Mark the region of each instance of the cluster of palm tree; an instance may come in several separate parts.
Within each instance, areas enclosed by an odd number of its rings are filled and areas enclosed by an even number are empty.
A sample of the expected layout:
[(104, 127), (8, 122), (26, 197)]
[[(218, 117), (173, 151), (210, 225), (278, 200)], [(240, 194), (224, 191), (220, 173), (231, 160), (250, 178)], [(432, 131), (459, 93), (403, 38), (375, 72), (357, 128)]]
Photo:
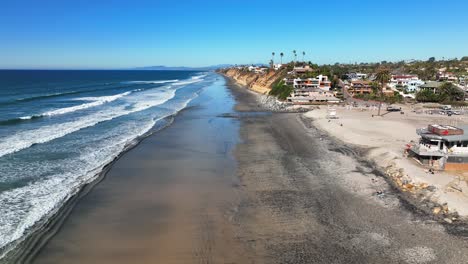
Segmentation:
[[(292, 51), (294, 58), (294, 62), (298, 61), (297, 60), (297, 51), (295, 50)], [(272, 58), (270, 62), (272, 64), (274, 64), (274, 60), (276, 53), (274, 52), (272, 52)], [(306, 53), (304, 50), (302, 53), (302, 59), (303, 63), (305, 61), (305, 57)], [(284, 58), (284, 53), (282, 52), (281, 51), (280, 56), (281, 60), (280, 63), (283, 64), (282, 62), (283, 56)]]

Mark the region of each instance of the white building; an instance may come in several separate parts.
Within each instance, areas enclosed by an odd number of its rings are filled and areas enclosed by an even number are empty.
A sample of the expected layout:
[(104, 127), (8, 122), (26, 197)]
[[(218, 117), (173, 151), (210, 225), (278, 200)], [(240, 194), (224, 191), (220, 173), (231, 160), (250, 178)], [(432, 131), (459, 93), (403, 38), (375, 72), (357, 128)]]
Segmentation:
[(284, 65), (280, 64), (274, 64), (273, 66), (274, 70), (277, 70), (282, 69), (280, 68)]
[(390, 87), (394, 89), (398, 87), (406, 88), (409, 92), (415, 92), (419, 91), (419, 87), (425, 83), (423, 81), (419, 79), (417, 75), (392, 75), (389, 85)]
[(328, 79), (328, 77), (323, 75), (320, 75), (315, 78), (304, 78), (306, 79), (296, 78), (292, 79), (292, 78), (288, 79), (288, 78), (284, 79), (285, 83), (288, 85), (292, 85), (294, 89), (311, 88), (315, 88), (320, 89), (324, 91), (329, 91), (331, 87), (331, 83)]
[(347, 78), (352, 81), (364, 80), (368, 78), (368, 75), (363, 73), (359, 73), (354, 72), (346, 74)]
[(408, 92), (418, 92), (420, 90), (420, 86), (424, 85), (425, 83), (424, 81), (420, 80), (413, 80), (409, 82), (408, 83), (406, 88)]

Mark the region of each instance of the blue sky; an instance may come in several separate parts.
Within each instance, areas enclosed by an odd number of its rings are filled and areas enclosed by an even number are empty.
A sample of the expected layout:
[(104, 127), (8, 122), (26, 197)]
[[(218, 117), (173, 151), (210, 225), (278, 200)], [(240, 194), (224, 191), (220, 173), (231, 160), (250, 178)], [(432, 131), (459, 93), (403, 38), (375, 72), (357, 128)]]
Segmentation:
[(284, 61), (292, 59), (292, 50), (306, 51), (306, 59), (321, 64), (327, 63), (414, 59), (426, 59), (431, 56), (450, 58), (468, 56), (468, 1), (463, 0), (349, 1), (270, 1), (258, 0), (214, 1), (196, 0), (160, 1), (156, 0), (138, 1), (85, 1), (16, 0), (2, 2), (0, 12), (0, 68), (122, 68), (157, 65), (182, 66), (202, 66), (226, 63), (238, 64), (268, 62), (272, 51), (285, 53)]

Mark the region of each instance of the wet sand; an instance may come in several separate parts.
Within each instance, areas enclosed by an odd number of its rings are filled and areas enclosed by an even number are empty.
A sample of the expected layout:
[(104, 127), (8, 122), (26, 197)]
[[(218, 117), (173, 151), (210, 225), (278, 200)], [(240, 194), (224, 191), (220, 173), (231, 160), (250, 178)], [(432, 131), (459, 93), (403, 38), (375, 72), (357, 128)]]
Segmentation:
[(113, 164), (103, 181), (96, 186), (89, 194), (79, 201), (59, 231), (40, 252), (33, 263), (235, 263), (250, 263), (241, 243), (237, 239), (229, 220), (232, 214), (231, 210), (238, 201), (237, 185), (236, 162), (232, 154), (233, 149), (238, 142), (239, 120), (232, 118), (223, 118), (218, 115), (233, 111), (234, 100), (224, 85), (224, 81), (221, 77), (217, 85), (207, 89), (191, 103), (191, 107), (178, 115), (171, 126), (147, 138)]
[[(60, 230), (39, 253), (34, 263), (464, 263), (468, 263), (468, 242), (463, 235), (449, 235), (443, 226), (406, 205), (373, 167), (360, 159), (363, 153), (333, 140), (312, 126), (310, 120), (304, 119), (301, 114), (271, 113), (257, 113), (264, 110), (257, 104), (253, 95), (231, 83), (230, 92), (222, 86), (205, 91), (193, 106), (179, 115), (172, 126), (148, 138), (115, 163), (104, 180), (79, 202)], [(236, 109), (242, 112), (232, 113), (234, 101), (231, 92), (237, 100)], [(385, 196), (375, 196), (377, 189), (384, 191)], [(229, 111), (231, 115), (220, 115)]]

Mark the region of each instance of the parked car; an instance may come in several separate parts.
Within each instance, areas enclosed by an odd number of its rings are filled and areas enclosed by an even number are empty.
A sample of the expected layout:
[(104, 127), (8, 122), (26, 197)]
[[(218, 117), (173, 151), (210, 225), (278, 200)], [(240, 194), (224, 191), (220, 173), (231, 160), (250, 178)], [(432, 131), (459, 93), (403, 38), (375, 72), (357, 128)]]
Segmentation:
[(387, 109), (387, 111), (392, 112), (396, 112), (401, 111), (401, 108), (400, 108), (393, 106), (388, 106)]
[(452, 106), (450, 105), (442, 105), (441, 108), (443, 110), (451, 110), (452, 108)]
[(447, 111), (447, 113), (446, 111), (447, 115), (459, 115), (462, 113), (459, 111)]

